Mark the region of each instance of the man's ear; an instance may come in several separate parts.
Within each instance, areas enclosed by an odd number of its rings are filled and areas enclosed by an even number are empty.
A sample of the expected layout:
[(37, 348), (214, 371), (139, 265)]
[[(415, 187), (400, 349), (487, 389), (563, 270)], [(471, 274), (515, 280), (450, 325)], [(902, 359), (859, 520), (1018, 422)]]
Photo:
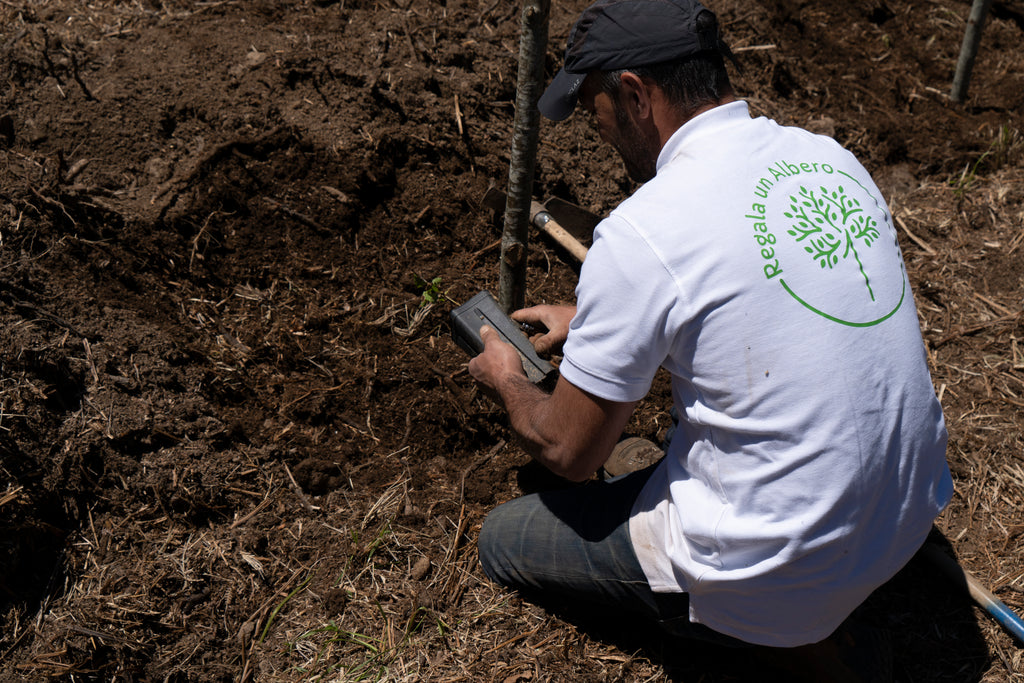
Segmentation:
[(621, 74), (619, 92), (620, 104), (626, 107), (638, 122), (651, 118), (653, 114), (653, 108), (650, 90), (648, 86), (639, 76), (631, 72), (627, 71)]

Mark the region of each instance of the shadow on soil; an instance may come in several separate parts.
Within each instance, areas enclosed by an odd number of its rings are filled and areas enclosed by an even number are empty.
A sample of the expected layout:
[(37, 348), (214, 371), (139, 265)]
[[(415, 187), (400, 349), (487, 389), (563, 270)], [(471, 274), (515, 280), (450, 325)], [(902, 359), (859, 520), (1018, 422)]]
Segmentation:
[[(867, 636), (879, 647), (857, 648), (851, 657), (858, 662), (878, 650), (885, 653), (877, 663), (867, 665), (867, 680), (878, 683), (889, 678), (878, 672), (891, 667), (891, 681), (915, 683), (978, 683), (990, 664), (990, 655), (973, 607), (962, 585), (952, 582), (923, 551), (916, 556), (895, 577), (875, 591), (855, 612), (851, 620), (854, 638)], [(775, 665), (774, 653), (762, 648), (736, 648), (695, 640), (683, 641), (667, 636), (654, 625), (619, 615), (580, 613), (549, 609), (593, 638), (614, 645), (624, 652), (641, 655), (662, 666), (669, 680), (681, 683), (696, 681), (715, 683), (735, 682), (794, 683), (794, 672)], [(934, 530), (928, 542), (953, 556), (947, 540)], [(531, 477), (544, 478), (529, 468), (524, 468), (533, 485), (541, 484)], [(810, 674), (808, 680), (816, 681), (821, 676)]]

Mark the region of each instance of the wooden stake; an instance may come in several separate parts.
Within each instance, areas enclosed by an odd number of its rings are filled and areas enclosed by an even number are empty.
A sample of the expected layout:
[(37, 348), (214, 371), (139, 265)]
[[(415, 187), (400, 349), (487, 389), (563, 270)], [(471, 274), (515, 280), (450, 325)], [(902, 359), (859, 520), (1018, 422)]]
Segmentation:
[(974, 0), (971, 9), (957, 65), (950, 96), (954, 102), (963, 102), (966, 96), (973, 66), (980, 42), (985, 19), (993, 0)]
[(529, 224), (540, 115), (536, 105), (541, 93), (544, 61), (547, 41), (550, 0), (526, 0), (521, 14), (521, 31), (516, 106), (510, 160), (509, 178), (500, 263), (499, 292), (499, 304), (506, 313), (525, 306), (526, 268)]

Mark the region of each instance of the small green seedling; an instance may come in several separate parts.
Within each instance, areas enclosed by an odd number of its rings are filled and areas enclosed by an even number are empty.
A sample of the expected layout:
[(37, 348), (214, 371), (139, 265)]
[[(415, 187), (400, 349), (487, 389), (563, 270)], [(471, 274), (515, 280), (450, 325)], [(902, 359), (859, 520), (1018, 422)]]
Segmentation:
[(421, 307), (438, 302), (447, 298), (441, 287), (442, 279), (439, 275), (428, 282), (423, 278), (418, 275), (414, 274), (414, 285), (418, 288), (422, 290), (421, 299)]
[(956, 195), (961, 196), (971, 189), (979, 177), (987, 173), (992, 173), (1016, 162), (1024, 147), (1024, 137), (1019, 130), (1001, 124), (993, 140), (986, 151), (975, 161), (973, 165), (969, 164), (965, 167), (959, 178), (951, 181)]

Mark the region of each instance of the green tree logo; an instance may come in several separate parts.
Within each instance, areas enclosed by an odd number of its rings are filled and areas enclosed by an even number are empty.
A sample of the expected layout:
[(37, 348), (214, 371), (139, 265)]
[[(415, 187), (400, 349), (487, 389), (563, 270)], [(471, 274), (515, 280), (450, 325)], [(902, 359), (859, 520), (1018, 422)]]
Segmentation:
[(790, 211), (783, 214), (796, 222), (787, 231), (798, 243), (805, 242), (803, 249), (825, 269), (832, 269), (852, 255), (856, 262), (872, 301), (876, 301), (869, 277), (865, 271), (858, 252), (858, 242), (863, 243), (863, 248), (869, 248), (879, 236), (876, 219), (863, 212), (859, 200), (847, 195), (842, 185), (831, 191), (820, 185), (820, 194), (801, 186), (797, 196), (790, 195), (791, 204)]

